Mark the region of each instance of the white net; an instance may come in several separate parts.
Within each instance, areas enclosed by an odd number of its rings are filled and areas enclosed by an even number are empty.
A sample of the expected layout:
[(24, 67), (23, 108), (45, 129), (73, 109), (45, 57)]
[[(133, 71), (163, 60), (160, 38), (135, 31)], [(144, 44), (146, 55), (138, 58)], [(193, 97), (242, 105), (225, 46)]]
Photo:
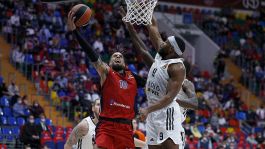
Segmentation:
[(123, 21), (128, 22), (132, 23), (130, 24), (134, 24), (141, 25), (139, 24), (147, 25), (151, 24), (152, 17), (155, 6), (156, 6), (157, 0), (125, 0), (125, 1), (127, 5), (127, 13), (125, 17), (124, 16)]

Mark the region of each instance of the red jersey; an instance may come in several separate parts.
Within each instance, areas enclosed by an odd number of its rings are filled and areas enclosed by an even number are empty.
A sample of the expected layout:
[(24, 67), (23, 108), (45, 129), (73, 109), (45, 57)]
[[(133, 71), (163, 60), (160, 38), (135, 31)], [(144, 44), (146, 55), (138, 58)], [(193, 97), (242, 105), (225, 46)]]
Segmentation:
[(135, 99), (137, 92), (137, 84), (135, 79), (131, 72), (132, 71), (125, 71), (125, 75), (124, 76), (110, 69), (106, 79), (102, 87), (101, 111), (100, 115), (101, 117), (110, 118), (119, 118), (132, 120), (135, 116), (135, 108), (134, 110), (135, 103)]

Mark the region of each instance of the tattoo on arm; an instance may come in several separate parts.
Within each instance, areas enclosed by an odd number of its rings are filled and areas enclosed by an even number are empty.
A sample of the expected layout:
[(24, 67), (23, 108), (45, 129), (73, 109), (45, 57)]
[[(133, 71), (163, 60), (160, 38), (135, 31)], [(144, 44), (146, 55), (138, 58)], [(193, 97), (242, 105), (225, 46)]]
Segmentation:
[(75, 127), (70, 135), (69, 139), (67, 140), (67, 144), (71, 146), (77, 143), (77, 142), (83, 135), (80, 130), (81, 129), (79, 129), (76, 127)]
[(67, 144), (70, 146), (75, 145), (78, 141), (80, 139), (84, 136), (85, 136), (88, 131), (88, 126), (82, 124), (85, 124), (82, 122), (80, 123), (74, 128), (69, 137), (67, 141)]

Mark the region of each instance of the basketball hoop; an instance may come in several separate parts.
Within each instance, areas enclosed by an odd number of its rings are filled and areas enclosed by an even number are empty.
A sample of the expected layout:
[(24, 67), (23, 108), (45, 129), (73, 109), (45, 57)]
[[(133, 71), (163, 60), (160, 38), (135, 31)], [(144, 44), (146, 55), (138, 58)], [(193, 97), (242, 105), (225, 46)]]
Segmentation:
[(132, 23), (130, 24), (135, 24), (139, 25), (143, 24), (144, 25), (150, 25), (151, 23), (153, 12), (157, 2), (157, 0), (125, 0), (125, 1), (127, 5), (127, 13), (125, 17), (124, 16), (123, 21), (128, 22)]

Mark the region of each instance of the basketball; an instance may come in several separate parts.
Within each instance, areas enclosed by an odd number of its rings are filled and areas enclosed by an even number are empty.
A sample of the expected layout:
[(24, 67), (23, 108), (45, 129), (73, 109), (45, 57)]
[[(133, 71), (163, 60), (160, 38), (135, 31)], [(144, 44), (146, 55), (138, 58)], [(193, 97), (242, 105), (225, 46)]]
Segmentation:
[(77, 17), (75, 19), (75, 24), (77, 27), (81, 27), (87, 25), (91, 17), (92, 12), (90, 8), (87, 6), (83, 4), (78, 4), (74, 6), (74, 7), (70, 10), (76, 14), (73, 16)]

